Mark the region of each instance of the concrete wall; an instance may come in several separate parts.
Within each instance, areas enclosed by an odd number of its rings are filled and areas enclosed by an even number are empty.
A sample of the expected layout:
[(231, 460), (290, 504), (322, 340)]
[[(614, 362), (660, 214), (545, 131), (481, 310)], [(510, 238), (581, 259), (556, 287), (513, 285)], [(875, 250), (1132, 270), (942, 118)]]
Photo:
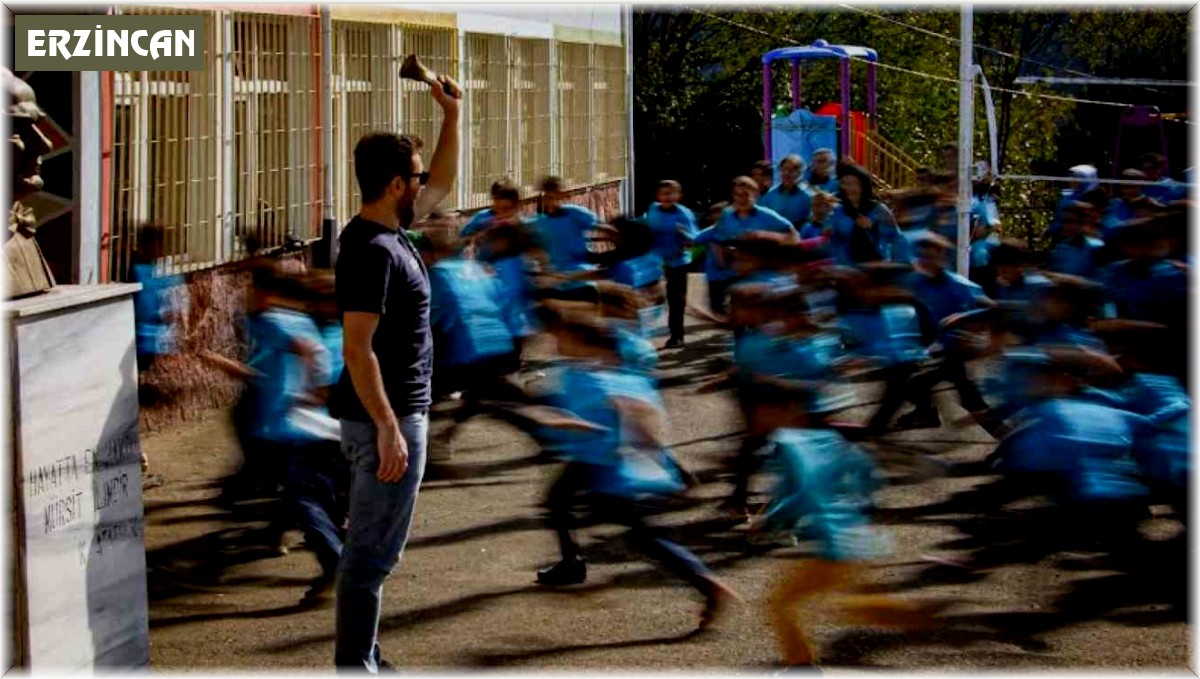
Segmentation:
[[(251, 277), (243, 264), (236, 263), (186, 275), (189, 310), (180, 353), (159, 360), (141, 375), (142, 406), (140, 414), (142, 431), (158, 431), (233, 406), (242, 388), (238, 382), (209, 367), (197, 357), (200, 351), (208, 350), (243, 361), (247, 354), (246, 338), (242, 336), (241, 318)], [(620, 183), (611, 183), (580, 190), (572, 195), (572, 201), (593, 210), (603, 220), (610, 220), (620, 212)], [(536, 200), (529, 200), (523, 207), (529, 212), (536, 210)], [(470, 213), (463, 213), (461, 220), (464, 224)]]

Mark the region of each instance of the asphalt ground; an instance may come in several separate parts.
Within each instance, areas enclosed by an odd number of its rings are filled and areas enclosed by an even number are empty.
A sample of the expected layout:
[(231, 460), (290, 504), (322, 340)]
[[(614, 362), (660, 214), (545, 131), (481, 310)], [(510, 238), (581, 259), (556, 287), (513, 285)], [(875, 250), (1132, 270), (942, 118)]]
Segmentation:
[[(422, 486), (408, 550), (385, 586), (380, 636), (385, 659), (408, 670), (504, 669), (760, 672), (777, 669), (778, 653), (763, 603), (776, 578), (810, 551), (805, 544), (755, 544), (715, 506), (730, 490), (724, 462), (738, 447), (742, 426), (731, 393), (696, 394), (696, 384), (726, 365), (729, 337), (699, 323), (690, 328), (686, 349), (661, 353), (661, 376), (675, 454), (702, 482), (686, 503), (654, 518), (745, 597), (708, 634), (692, 635), (703, 602), (688, 586), (639, 557), (622, 538), (623, 528), (598, 524), (578, 532), (590, 570), (587, 584), (555, 590), (535, 584), (535, 571), (554, 562), (558, 546), (537, 508), (558, 467), (540, 460), (532, 440), (507, 425), (481, 417), (466, 423), (456, 440), (454, 479), (429, 480)], [(880, 526), (893, 544), (890, 554), (867, 567), (865, 590), (943, 603), (938, 625), (916, 632), (845, 626), (819, 607), (803, 613), (829, 674), (877, 667), (916, 670), (1185, 669), (1191, 661), (1188, 615), (1188, 546), (1180, 523), (1164, 516), (1142, 522), (1143, 542), (1114, 554), (1078, 542), (1069, 528), (1057, 528), (1055, 511), (1034, 499), (1011, 502), (981, 460), (995, 448), (993, 439), (976, 425), (953, 425), (964, 414), (945, 384), (936, 397), (945, 425), (939, 429), (895, 433), (865, 445), (885, 471), (889, 483), (878, 497)], [(176, 430), (144, 437), (143, 447), (166, 484), (145, 491), (152, 667), (173, 670), (330, 670), (333, 653), (333, 603), (303, 603), (301, 597), (320, 569), (298, 533), (289, 533), (290, 554), (277, 557), (269, 542), (264, 504), (227, 507), (216, 501), (222, 480), (241, 464), (228, 412), (212, 412)], [(855, 385), (861, 404), (838, 419), (866, 421), (882, 385), (863, 382)], [(702, 282), (693, 279), (692, 296), (703, 300)]]

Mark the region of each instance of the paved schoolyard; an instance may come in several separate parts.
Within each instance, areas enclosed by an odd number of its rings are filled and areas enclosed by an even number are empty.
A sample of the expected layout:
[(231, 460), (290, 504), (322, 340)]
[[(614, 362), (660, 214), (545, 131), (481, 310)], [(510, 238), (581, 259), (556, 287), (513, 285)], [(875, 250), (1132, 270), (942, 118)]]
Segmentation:
[[(687, 349), (662, 355), (664, 395), (672, 422), (671, 440), (680, 459), (706, 483), (693, 494), (696, 503), (658, 517), (748, 599), (707, 635), (689, 637), (702, 603), (686, 586), (630, 553), (620, 538), (623, 529), (604, 525), (580, 531), (590, 568), (588, 584), (556, 592), (534, 585), (534, 571), (552, 562), (557, 552), (552, 534), (541, 526), (537, 505), (556, 468), (536, 462), (533, 443), (505, 425), (478, 418), (460, 432), (456, 462), (463, 478), (428, 482), (422, 489), (409, 549), (386, 586), (380, 636), (386, 657), (399, 666), (417, 669), (492, 668), (762, 671), (772, 668), (777, 653), (761, 607), (765, 592), (780, 568), (803, 554), (802, 548), (753, 545), (714, 509), (730, 485), (721, 477), (721, 458), (736, 449), (740, 425), (729, 393), (695, 395), (695, 383), (712, 372), (729, 348), (723, 336), (697, 326)], [(994, 479), (978, 464), (994, 444), (978, 426), (907, 432), (870, 446), (890, 478), (879, 505), (895, 551), (871, 570), (871, 589), (954, 601), (937, 629), (910, 634), (833, 625), (816, 612), (809, 617), (829, 671), (871, 666), (916, 669), (1179, 668), (1191, 662), (1186, 608), (1187, 548), (1171, 520), (1146, 522), (1151, 541), (1131, 559), (1117, 561), (1098, 553), (1061, 551), (1057, 540), (1032, 540), (1033, 528), (1045, 525), (1045, 510), (1029, 502), (1000, 507), (987, 492)], [(167, 484), (146, 492), (152, 659), (155, 668), (329, 669), (332, 656), (333, 607), (300, 605), (308, 580), (319, 572), (314, 557), (301, 546), (278, 558), (265, 549), (253, 508), (235, 515), (214, 503), (219, 479), (237, 467), (239, 455), (226, 413), (216, 412), (182, 428), (144, 438), (143, 445)], [(961, 415), (952, 393), (941, 393), (942, 412)], [(878, 384), (859, 388), (865, 404), (878, 397)], [(846, 412), (845, 419), (865, 419), (867, 407)], [(970, 555), (979, 568), (957, 565)]]

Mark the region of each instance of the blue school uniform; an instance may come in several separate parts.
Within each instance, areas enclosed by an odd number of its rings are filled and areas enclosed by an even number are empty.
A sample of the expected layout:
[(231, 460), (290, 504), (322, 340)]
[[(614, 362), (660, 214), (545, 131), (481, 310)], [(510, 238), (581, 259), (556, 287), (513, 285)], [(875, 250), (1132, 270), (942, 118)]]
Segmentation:
[(1113, 317), (1162, 323), (1172, 327), (1179, 327), (1186, 317), (1188, 282), (1188, 276), (1185, 271), (1168, 261), (1141, 262), (1134, 260), (1126, 260), (1109, 265), (1099, 272), (1098, 279), (1103, 285), (1107, 300), (1110, 306), (1108, 316)]
[[(866, 232), (884, 261), (907, 262), (911, 259), (909, 241), (898, 228), (894, 217), (885, 204), (879, 202), (867, 216), (874, 225), (874, 230)], [(840, 264), (854, 264), (850, 251), (850, 238), (857, 226), (839, 205), (830, 216), (832, 227), (829, 244), (833, 256)]]
[(316, 386), (332, 386), (337, 384), (344, 368), (344, 358), (343, 354), (344, 338), (343, 328), (340, 322), (329, 322), (320, 328), (321, 339), (327, 355), (327, 361), (322, 376), (322, 383)]
[(316, 348), (318, 369), (331, 364), (322, 340), (321, 334), (314, 321), (304, 313), (283, 309), (270, 309), (250, 318), (252, 342), (249, 366), (261, 374), (253, 380), (256, 401), (253, 419), (249, 423), (251, 435), (270, 442), (288, 445), (301, 445), (312, 441), (312, 435), (298, 429), (291, 423), (289, 415), (298, 402), (315, 384), (310, 378), (307, 367), (295, 350), (296, 342), (305, 341)]
[(759, 200), (759, 204), (773, 210), (791, 222), (797, 228), (806, 222), (811, 211), (811, 194), (802, 186), (798, 184), (789, 190), (781, 183), (774, 186), (765, 193)]
[(615, 329), (617, 351), (622, 363), (623, 369), (653, 377), (654, 373), (658, 366), (659, 355), (657, 350), (647, 338), (647, 333), (643, 327), (629, 327), (625, 324), (619, 324)]
[(989, 229), (994, 229), (1000, 225), (1000, 217), (997, 204), (994, 198), (990, 195), (972, 196), (971, 201), (971, 208), (970, 212), (972, 221), (980, 224)]
[[(696, 238), (698, 231), (697, 222), (693, 213), (689, 208), (677, 204), (670, 210), (663, 208), (661, 204), (655, 203), (650, 206), (645, 217), (652, 230), (655, 240), (654, 250), (663, 260), (665, 267), (672, 268), (690, 265), (692, 261), (692, 252), (688, 244)], [(679, 233), (679, 226), (683, 226), (684, 234)]]
[(1104, 229), (1106, 237), (1113, 231), (1120, 227), (1121, 224), (1135, 218), (1136, 214), (1133, 206), (1125, 200), (1120, 198), (1111, 200), (1101, 219), (1101, 224)]
[(1071, 239), (1062, 241), (1051, 251), (1047, 265), (1048, 271), (1088, 278), (1094, 278), (1098, 272), (1097, 257), (1104, 246), (1104, 242), (1095, 238), (1085, 236), (1079, 239)]
[(1134, 449), (1134, 457), (1140, 466), (1145, 477), (1156, 483), (1180, 489), (1187, 489), (1190, 477), (1190, 431), (1189, 418), (1191, 402), (1181, 382), (1175, 377), (1144, 372), (1136, 374), (1116, 390), (1114, 395), (1120, 400), (1120, 407), (1144, 418), (1143, 425), (1137, 431), (1137, 444)]
[(832, 230), (832, 223), (829, 215), (822, 223), (815, 223), (811, 218), (802, 225), (799, 230), (800, 238), (805, 240), (820, 237), (824, 235), (827, 228)]
[(612, 281), (637, 289), (646, 287), (656, 284), (664, 277), (664, 260), (657, 252), (650, 252), (640, 256), (620, 261), (612, 266), (609, 271), (609, 276)]
[(534, 227), (547, 254), (551, 265), (556, 271), (566, 273), (579, 271), (588, 267), (587, 233), (596, 227), (598, 221), (596, 215), (591, 211), (578, 205), (564, 204), (553, 214), (541, 214), (534, 223)]
[(1178, 200), (1182, 200), (1187, 198), (1188, 188), (1177, 182), (1169, 177), (1163, 177), (1154, 184), (1143, 188), (1143, 195), (1151, 198), (1161, 203), (1166, 204)]
[(494, 217), (494, 213), (489, 207), (474, 214), (460, 230), (460, 238), (466, 238), (474, 235), (489, 227)]
[(841, 315), (838, 322), (846, 345), (853, 354), (879, 361), (886, 367), (920, 362), (928, 357), (917, 309), (909, 304), (888, 304), (876, 309), (850, 309)]
[[(715, 225), (700, 232), (695, 239), (697, 244), (719, 244), (736, 239), (750, 231), (762, 231), (778, 233), (795, 233), (795, 229), (789, 221), (770, 208), (757, 205), (744, 217), (738, 215), (733, 207), (726, 207)], [(706, 258), (705, 267), (706, 278), (710, 281), (726, 281), (736, 276), (733, 270), (718, 263), (712, 255)]]
[(1063, 481), (1066, 499), (1084, 502), (1133, 500), (1148, 495), (1148, 489), (1139, 481), (1140, 470), (1133, 456), (1133, 449), (1139, 417), (1083, 398), (1046, 398), (1015, 415), (1015, 432), (1001, 442), (995, 455), (997, 466), (1003, 470), (1052, 475)]
[(872, 495), (883, 486), (882, 481), (872, 458), (832, 430), (798, 429), (779, 429), (770, 436), (775, 448), (769, 463), (776, 480), (764, 518), (770, 524), (793, 530), (801, 538), (814, 540), (819, 558), (841, 561), (859, 561), (877, 558), (887, 551), (887, 543), (873, 530), (868, 513), (872, 506)]
[(525, 256), (520, 255), (497, 260), (491, 263), (498, 285), (498, 302), (510, 332), (515, 338), (527, 337), (537, 332), (533, 309), (532, 286), (527, 269), (527, 260)]
[(836, 333), (819, 333), (800, 338), (777, 335), (770, 326), (762, 329), (750, 329), (740, 334), (735, 340), (734, 359), (738, 372), (747, 379), (757, 376), (775, 377), (779, 379), (819, 382), (823, 383), (821, 387), (813, 390), (803, 406), (809, 413), (825, 413), (853, 405), (854, 395), (836, 383), (835, 362), (844, 352), (841, 339)]
[(821, 190), (831, 194), (836, 194), (841, 186), (836, 176), (829, 176), (824, 182), (818, 183), (814, 183), (811, 178), (811, 171), (806, 169), (804, 180), (805, 184), (810, 191)]
[(1057, 237), (1061, 230), (1062, 222), (1065, 217), (1067, 209), (1073, 204), (1077, 202), (1081, 202), (1086, 191), (1086, 187), (1078, 190), (1066, 190), (1062, 192), (1062, 196), (1056, 207), (1054, 216), (1047, 232), (1052, 237)]
[(137, 353), (145, 355), (166, 355), (175, 353), (178, 349), (179, 340), (176, 323), (166, 321), (165, 316), (175, 308), (174, 302), (175, 294), (184, 287), (184, 280), (180, 275), (155, 276), (155, 265), (147, 263), (132, 264), (132, 275), (133, 281), (142, 285), (142, 289), (134, 295), (136, 346)]
[(627, 441), (622, 432), (619, 412), (611, 401), (621, 397), (649, 404), (661, 413), (665, 413), (663, 402), (649, 379), (635, 373), (584, 364), (572, 363), (562, 368), (560, 386), (551, 397), (555, 405), (571, 412), (582, 419), (605, 427), (607, 431), (560, 433), (554, 436), (561, 444), (561, 454), (567, 461), (588, 465), (590, 489), (601, 494), (628, 499), (677, 493), (684, 487), (676, 466), (672, 463), (666, 450), (649, 451), (624, 449)]
[(500, 292), (498, 281), (475, 261), (458, 258), (445, 258), (429, 268), (431, 297), (430, 324), (437, 339), (441, 340), (435, 355), (437, 364), (443, 366), (469, 365), (482, 360), (511, 353), (514, 349), (512, 336), (497, 300)]
[(983, 292), (980, 286), (954, 273), (944, 271), (936, 275), (931, 276), (916, 272), (906, 275), (905, 284), (928, 309), (932, 320), (939, 322), (954, 314), (973, 310), (979, 308)]

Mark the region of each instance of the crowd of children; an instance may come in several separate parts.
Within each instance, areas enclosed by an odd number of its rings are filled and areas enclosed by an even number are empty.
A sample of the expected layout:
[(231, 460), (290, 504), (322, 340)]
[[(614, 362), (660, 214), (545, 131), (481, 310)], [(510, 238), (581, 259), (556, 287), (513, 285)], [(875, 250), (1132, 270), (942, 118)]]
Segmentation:
[[(881, 196), (870, 173), (821, 149), (808, 159), (793, 155), (732, 181), (730, 200), (698, 216), (682, 204), (683, 186), (664, 179), (644, 216), (606, 222), (571, 201), (555, 177), (542, 182), (538, 214), (522, 214), (522, 195), (506, 180), (493, 185), (491, 205), (458, 229), (452, 215), (435, 216), (413, 227), (430, 280), (435, 348), (434, 399), (454, 405), (451, 422), (432, 437), (431, 465), (452, 468), (455, 427), (478, 413), (496, 416), (528, 431), (545, 453), (565, 463), (544, 504), (561, 549), (555, 565), (536, 574), (543, 585), (569, 585), (586, 580), (585, 558), (571, 531), (580, 504), (609, 521), (629, 526), (637, 549), (692, 585), (705, 599), (702, 628), (737, 595), (686, 548), (671, 541), (647, 520), (647, 508), (696, 484), (668, 447), (668, 419), (655, 376), (659, 351), (683, 347), (689, 273), (701, 255), (709, 308), (691, 310), (733, 335), (733, 366), (704, 389), (733, 388), (747, 432), (731, 463), (734, 484), (721, 508), (756, 532), (779, 529), (816, 544), (810, 560), (790, 565), (767, 603), (786, 663), (813, 664), (818, 656), (793, 611), (804, 600), (849, 589), (862, 565), (887, 549), (871, 522), (872, 495), (881, 485), (875, 461), (858, 442), (902, 429), (939, 427), (947, 419), (932, 399), (938, 383), (952, 384), (964, 411), (997, 439), (993, 468), (1029, 488), (1048, 488), (1064, 509), (1129, 519), (1164, 498), (1184, 512), (1188, 473), (1186, 191), (1162, 177), (1161, 157), (1152, 156), (1120, 177), (1158, 182), (1104, 191), (1092, 166), (1077, 166), (1047, 235), (1052, 248), (1041, 255), (1001, 236), (994, 186), (984, 165), (974, 172), (969, 277), (956, 273), (957, 224), (953, 175), (921, 171), (916, 185)], [(249, 349), (244, 363), (208, 352), (206, 360), (246, 383), (233, 417), (246, 463), (230, 493), (232, 503), (254, 493), (277, 493), (284, 501), (278, 529), (301, 527), (324, 570), (309, 594), (329, 592), (344, 534), (347, 472), (324, 401), (340, 370), (340, 328), (329, 274), (288, 272), (269, 258), (255, 266), (245, 319)], [(885, 597), (845, 596), (836, 609), (856, 622), (910, 627), (932, 624), (933, 612), (923, 605)], [(139, 306), (139, 357), (168, 350), (170, 310), (152, 299)], [(834, 420), (835, 413), (858, 404), (847, 371), (884, 383), (883, 399), (866, 423)], [(549, 336), (559, 361), (531, 386), (519, 380), (534, 335)], [(750, 479), (765, 470), (775, 481), (769, 496), (755, 504)]]

